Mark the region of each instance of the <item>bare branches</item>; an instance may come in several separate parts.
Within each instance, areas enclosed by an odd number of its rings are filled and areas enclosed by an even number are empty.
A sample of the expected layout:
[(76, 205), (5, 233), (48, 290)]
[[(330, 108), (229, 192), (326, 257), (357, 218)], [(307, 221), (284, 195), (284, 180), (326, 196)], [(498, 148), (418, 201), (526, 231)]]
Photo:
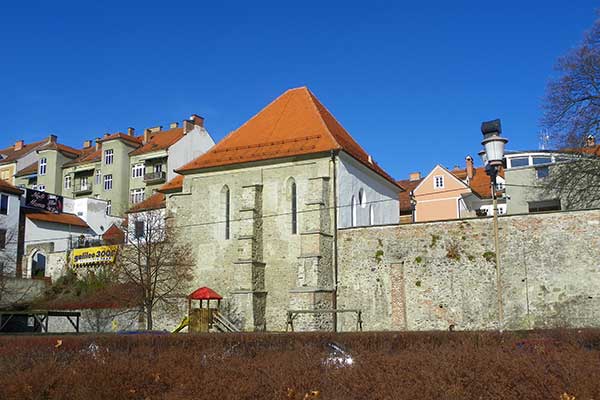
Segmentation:
[(147, 328), (152, 330), (153, 320), (152, 312), (155, 306), (159, 304), (167, 306), (172, 305), (187, 294), (189, 288), (188, 283), (192, 277), (192, 270), (193, 262), (191, 249), (188, 244), (177, 241), (171, 230), (166, 224), (164, 210), (160, 209), (130, 214), (126, 234), (126, 243), (119, 256), (118, 269), (121, 280), (136, 285), (143, 295), (143, 306), (146, 314)]

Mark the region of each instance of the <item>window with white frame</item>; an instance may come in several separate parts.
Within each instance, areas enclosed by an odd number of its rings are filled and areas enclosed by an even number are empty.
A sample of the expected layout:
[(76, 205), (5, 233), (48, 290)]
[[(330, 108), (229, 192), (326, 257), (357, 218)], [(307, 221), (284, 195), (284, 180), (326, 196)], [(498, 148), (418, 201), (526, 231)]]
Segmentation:
[(39, 174), (41, 175), (45, 175), (47, 170), (47, 159), (45, 158), (41, 158), (39, 161)]
[(158, 173), (162, 172), (163, 165), (161, 164), (155, 164), (154, 167), (154, 172)]
[(113, 149), (108, 149), (104, 151), (104, 156), (105, 164), (112, 164), (113, 162)]
[(132, 178), (138, 178), (143, 177), (145, 168), (144, 164), (136, 164), (132, 166)]
[(108, 200), (106, 203), (106, 215), (111, 215), (112, 211), (112, 205), (111, 200)]
[(132, 189), (130, 192), (130, 200), (132, 204), (136, 204), (142, 202), (144, 199), (145, 194), (145, 190), (142, 188), (138, 188), (140, 189)]
[(71, 189), (72, 181), (72, 179), (70, 175), (66, 175), (64, 178), (64, 188), (68, 190), (69, 189)]
[(144, 237), (145, 225), (143, 220), (136, 220), (134, 223), (134, 237), (137, 239), (142, 238)]
[(107, 174), (109, 175), (104, 175), (104, 190), (107, 191), (111, 190), (113, 186), (112, 174)]
[(102, 178), (102, 174), (100, 170), (96, 170), (95, 175), (95, 184), (100, 186)]
[(440, 175), (441, 176), (434, 176), (434, 188), (437, 189), (444, 188), (444, 176)]
[(89, 185), (89, 181), (87, 176), (84, 176), (80, 178), (80, 186), (81, 190), (87, 190), (90, 188)]

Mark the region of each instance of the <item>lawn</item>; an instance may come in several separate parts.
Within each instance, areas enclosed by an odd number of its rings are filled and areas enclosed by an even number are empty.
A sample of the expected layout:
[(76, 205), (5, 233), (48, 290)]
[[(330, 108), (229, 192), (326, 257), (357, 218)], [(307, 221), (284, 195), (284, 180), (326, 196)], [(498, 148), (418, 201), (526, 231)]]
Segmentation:
[(544, 399), (579, 400), (600, 399), (600, 330), (554, 330), (532, 332), (492, 333), (488, 332), (354, 333), (156, 335), (0, 336), (0, 399), (12, 399), (310, 399)]

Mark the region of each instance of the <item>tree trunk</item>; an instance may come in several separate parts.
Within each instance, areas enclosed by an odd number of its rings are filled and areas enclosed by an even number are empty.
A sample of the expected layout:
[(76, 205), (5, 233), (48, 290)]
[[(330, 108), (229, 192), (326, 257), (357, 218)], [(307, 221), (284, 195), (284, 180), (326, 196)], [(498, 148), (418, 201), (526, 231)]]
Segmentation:
[(146, 307), (146, 314), (147, 330), (152, 330), (153, 328), (152, 306), (151, 304), (147, 304)]

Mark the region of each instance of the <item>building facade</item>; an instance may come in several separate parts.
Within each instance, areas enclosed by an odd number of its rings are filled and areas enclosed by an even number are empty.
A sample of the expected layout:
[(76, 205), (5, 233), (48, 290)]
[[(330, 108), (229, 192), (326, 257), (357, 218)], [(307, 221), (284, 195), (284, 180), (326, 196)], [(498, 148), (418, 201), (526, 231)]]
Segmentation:
[(14, 276), (16, 271), (18, 256), (19, 213), (20, 205), (20, 199), (23, 192), (13, 185), (4, 180), (0, 179), (0, 276), (0, 280), (5, 276)]
[[(363, 150), (307, 88), (289, 90), (202, 156), (176, 171), (184, 175), (181, 189), (166, 194), (168, 219), (183, 240), (193, 239), (196, 278), (191, 287), (209, 286), (224, 295), (229, 316), (244, 330), (285, 330), (287, 309), (312, 310), (335, 309), (337, 283), (335, 242), (338, 227), (395, 224), (399, 221), (398, 195), (401, 190), (390, 176)], [(335, 319), (331, 314), (308, 314), (295, 321), (297, 329), (332, 329)]]

